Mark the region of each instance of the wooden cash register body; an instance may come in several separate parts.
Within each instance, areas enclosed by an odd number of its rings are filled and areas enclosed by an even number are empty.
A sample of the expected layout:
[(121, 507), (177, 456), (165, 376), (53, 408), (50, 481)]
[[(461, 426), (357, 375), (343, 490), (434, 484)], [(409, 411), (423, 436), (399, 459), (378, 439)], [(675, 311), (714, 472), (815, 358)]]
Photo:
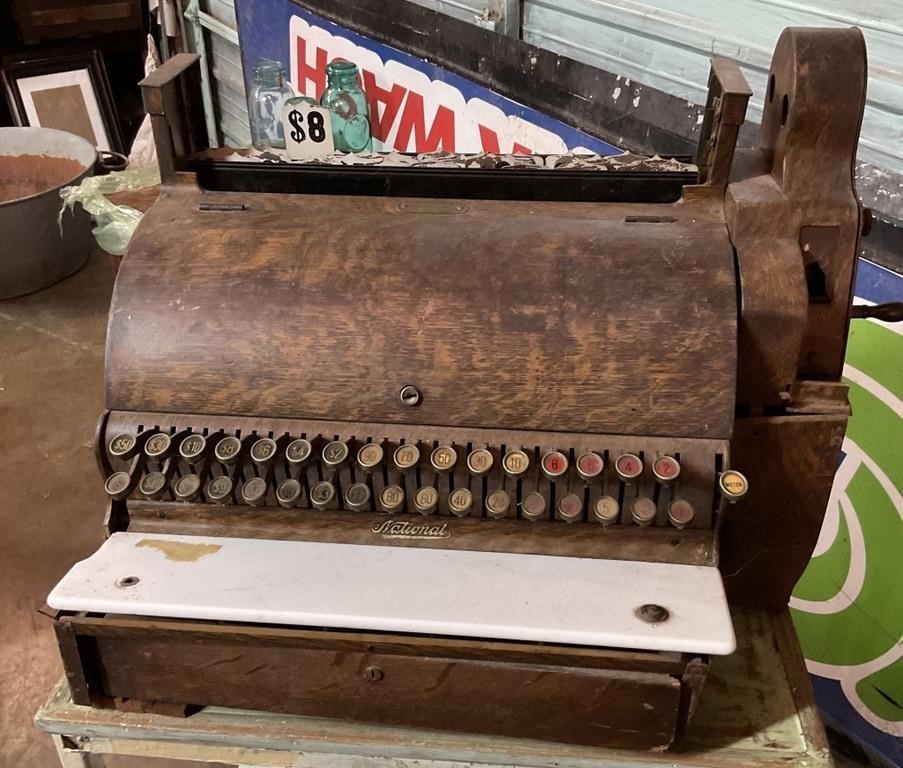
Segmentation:
[[(333, 509), (277, 505), (274, 484), (291, 469), (276, 468), (264, 506), (176, 501), (172, 495), (111, 501), (108, 531), (463, 549), (720, 567), (732, 604), (781, 609), (814, 548), (850, 408), (840, 378), (863, 211), (853, 190), (852, 171), (865, 95), (866, 59), (858, 30), (786, 30), (775, 53), (758, 149), (733, 151), (750, 92), (735, 64), (715, 58), (698, 159), (699, 175), (666, 201), (674, 180), (624, 177), (602, 188), (575, 172), (436, 172), (422, 185), (410, 172), (380, 175), (381, 193), (374, 193), (369, 169), (349, 169), (338, 194), (307, 168), (231, 170), (214, 161), (187, 161), (199, 149), (184, 105), (191, 102), (191, 57), (177, 56), (143, 82), (165, 183), (159, 200), (143, 219), (119, 272), (110, 317), (107, 353), (107, 408), (96, 441), (101, 472), (144, 471), (111, 455), (108, 446), (116, 435), (238, 435), (246, 446), (251, 438), (340, 440), (352, 446), (351, 459), (333, 472), (316, 460), (297, 471), (304, 486), (331, 478), (340, 491)], [(66, 612), (54, 622), (75, 702), (122, 706), (218, 705), (639, 749), (664, 749), (678, 739), (695, 707), (708, 664), (703, 655), (496, 640)], [(660, 486), (647, 469), (636, 484), (624, 486), (610, 468), (621, 453), (680, 457), (680, 485)], [(389, 465), (366, 477), (353, 462), (355, 449), (369, 441), (392, 447), (415, 442), (422, 452), (416, 472), (396, 473)], [(587, 484), (573, 472), (552, 483), (535, 466), (549, 449), (573, 458), (590, 449), (607, 459), (604, 475)], [(402, 485), (407, 506), (389, 517), (425, 535), (385, 537), (378, 493), (388, 482)], [(736, 505), (725, 505), (717, 491), (717, 476), (731, 466), (749, 477), (750, 493)], [(423, 483), (439, 489), (439, 507), (429, 519), (448, 535), (433, 537), (410, 499)], [(341, 489), (363, 478), (377, 500), (364, 512), (342, 509)], [(525, 449), (534, 465), (520, 481), (505, 476), (499, 460), (512, 447)], [(592, 503), (603, 493), (622, 501), (621, 519), (606, 527), (593, 520)], [(547, 520), (524, 520), (517, 504), (532, 490), (550, 500)], [(628, 509), (634, 495), (655, 500), (657, 519), (648, 528), (633, 524)], [(586, 501), (582, 521), (557, 520), (555, 499), (574, 492)], [(680, 531), (667, 521), (670, 493), (691, 502), (696, 516)], [(488, 447), (496, 462), (486, 477), (474, 477), (463, 461), (469, 449)], [(449, 514), (448, 493), (464, 484), (474, 493), (474, 512), (464, 518)], [(459, 461), (449, 474), (434, 471), (428, 454), (437, 445), (455, 445)], [(488, 493), (507, 490), (514, 511), (502, 520), (484, 512)], [(235, 475), (236, 490), (260, 469), (243, 456)], [(176, 455), (165, 470), (172, 479), (193, 469)], [(415, 387), (417, 403), (399, 397), (404, 387)], [(461, 179), (483, 173), (484, 187)], [(248, 189), (263, 177), (270, 192)]]

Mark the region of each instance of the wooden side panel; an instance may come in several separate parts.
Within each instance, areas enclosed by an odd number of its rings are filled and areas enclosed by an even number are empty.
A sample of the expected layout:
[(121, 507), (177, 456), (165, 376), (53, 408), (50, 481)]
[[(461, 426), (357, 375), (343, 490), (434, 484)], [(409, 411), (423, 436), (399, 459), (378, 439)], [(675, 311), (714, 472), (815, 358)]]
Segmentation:
[[(207, 193), (185, 186), (166, 189), (141, 223), (117, 278), (108, 336), (106, 401), (111, 409), (310, 418), (628, 434), (728, 437), (732, 424), (736, 347), (736, 294), (732, 252), (718, 201), (649, 206), (519, 201), (423, 200), (332, 196)], [(419, 388), (423, 402), (412, 408), (398, 399), (403, 385)], [(201, 201), (246, 206), (246, 210), (199, 212)], [(626, 221), (639, 212), (665, 221)]]
[(793, 588), (808, 563), (820, 531), (832, 485), (847, 420), (844, 414), (817, 416), (802, 415), (737, 419), (731, 455), (749, 478), (749, 494), (741, 502), (727, 508), (722, 525), (720, 565), (730, 604), (780, 608), (786, 606)]
[[(107, 695), (134, 700), (222, 706), (386, 724), (644, 750), (667, 748), (675, 737), (682, 683), (670, 674), (494, 660), (490, 651), (482, 658), (397, 654), (370, 645), (362, 649), (316, 647), (309, 644), (268, 643), (261, 633), (238, 628), (230, 635), (217, 630), (206, 635), (194, 622), (168, 622), (168, 632), (105, 632), (94, 624), (96, 659)], [(184, 637), (177, 628), (180, 623), (190, 630)]]

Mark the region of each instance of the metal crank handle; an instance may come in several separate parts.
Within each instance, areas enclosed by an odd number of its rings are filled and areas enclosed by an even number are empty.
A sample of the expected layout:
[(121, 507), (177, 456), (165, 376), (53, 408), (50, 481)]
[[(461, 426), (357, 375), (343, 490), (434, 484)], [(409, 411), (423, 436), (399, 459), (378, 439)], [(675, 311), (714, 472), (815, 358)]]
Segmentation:
[(850, 317), (853, 319), (866, 319), (868, 318), (890, 323), (897, 322), (903, 322), (903, 302), (892, 302), (888, 303), (875, 305), (854, 305), (851, 309)]

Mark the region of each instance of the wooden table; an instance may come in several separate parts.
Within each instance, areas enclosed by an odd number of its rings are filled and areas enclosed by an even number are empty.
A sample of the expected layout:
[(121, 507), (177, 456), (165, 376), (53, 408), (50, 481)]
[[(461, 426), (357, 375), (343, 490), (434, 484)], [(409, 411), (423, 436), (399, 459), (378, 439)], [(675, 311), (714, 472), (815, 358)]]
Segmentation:
[(102, 767), (104, 755), (124, 755), (248, 766), (276, 766), (314, 768), (462, 768), (475, 764), (540, 768), (780, 768), (828, 768), (832, 765), (824, 732), (815, 710), (805, 667), (788, 614), (734, 611), (739, 650), (731, 656), (715, 658), (694, 720), (681, 748), (663, 753), (631, 753), (543, 742), (368, 725), (356, 723), (209, 707), (188, 718), (97, 709), (72, 704), (66, 684), (61, 683), (35, 718), (38, 728), (52, 735), (64, 767)]

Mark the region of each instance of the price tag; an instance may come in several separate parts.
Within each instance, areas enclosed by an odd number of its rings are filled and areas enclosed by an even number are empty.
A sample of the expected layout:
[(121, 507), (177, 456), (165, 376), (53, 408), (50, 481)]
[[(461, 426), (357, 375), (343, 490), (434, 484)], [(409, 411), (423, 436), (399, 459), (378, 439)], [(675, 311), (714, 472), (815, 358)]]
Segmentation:
[(313, 159), (325, 156), (334, 152), (334, 142), (331, 121), (328, 110), (322, 107), (305, 103), (284, 106), (282, 117), (287, 153), (290, 159)]

